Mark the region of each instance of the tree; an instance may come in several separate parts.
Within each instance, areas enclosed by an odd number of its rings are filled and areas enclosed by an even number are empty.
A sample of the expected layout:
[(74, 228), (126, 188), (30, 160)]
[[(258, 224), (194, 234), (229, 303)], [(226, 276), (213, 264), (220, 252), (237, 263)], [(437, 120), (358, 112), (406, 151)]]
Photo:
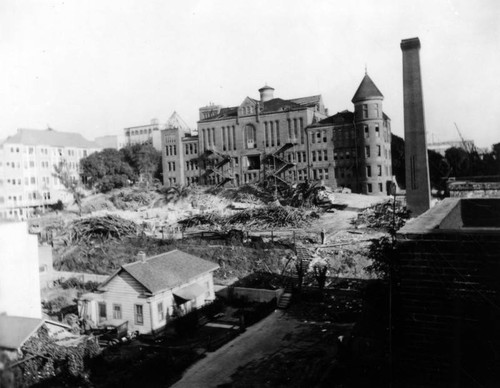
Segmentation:
[(431, 187), (438, 190), (445, 190), (445, 179), (448, 178), (450, 171), (450, 167), (448, 161), (439, 153), (433, 150), (428, 150), (429, 171)]
[(445, 151), (445, 157), (448, 162), (450, 166), (451, 171), (451, 175), (457, 177), (461, 177), (470, 175), (470, 163), (469, 156), (468, 152), (461, 148), (452, 147)]
[(405, 189), (405, 141), (400, 137), (396, 135), (392, 134), (391, 137), (391, 158), (393, 175), (395, 175), (398, 186)]
[(161, 179), (162, 165), (162, 159), (161, 152), (157, 150), (150, 144), (138, 144), (126, 147), (120, 150), (122, 156), (122, 160), (130, 165), (136, 175), (142, 178), (140, 180), (145, 180), (148, 184), (151, 183), (154, 178)]
[(54, 172), (52, 175), (58, 179), (68, 192), (72, 195), (74, 202), (78, 208), (80, 217), (82, 213), (82, 199), (84, 198), (84, 194), (81, 188), (80, 183), (76, 169), (72, 169), (67, 161), (64, 159), (60, 161), (59, 165), (54, 165)]
[(120, 188), (128, 185), (130, 181), (135, 181), (137, 176), (131, 166), (125, 161), (122, 153), (114, 149), (105, 149), (99, 152), (94, 153), (82, 159), (80, 163), (81, 167), (83, 180), (86, 181), (88, 187), (92, 187), (97, 189), (102, 192), (107, 192), (114, 188)]

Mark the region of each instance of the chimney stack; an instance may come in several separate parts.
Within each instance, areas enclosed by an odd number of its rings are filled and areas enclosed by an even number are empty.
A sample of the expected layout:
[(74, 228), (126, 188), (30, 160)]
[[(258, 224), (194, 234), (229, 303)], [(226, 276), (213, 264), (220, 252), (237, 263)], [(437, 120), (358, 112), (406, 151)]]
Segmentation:
[(143, 263), (147, 262), (146, 261), (146, 255), (144, 251), (139, 251), (137, 255), (139, 261), (141, 261)]
[(430, 208), (430, 186), (424, 112), (422, 85), (419, 54), (420, 48), (420, 42), (418, 38), (405, 39), (401, 41), (401, 47), (403, 55), (403, 81), (404, 103), (404, 129), (405, 151), (406, 193), (407, 205), (413, 216), (418, 216), (426, 211)]

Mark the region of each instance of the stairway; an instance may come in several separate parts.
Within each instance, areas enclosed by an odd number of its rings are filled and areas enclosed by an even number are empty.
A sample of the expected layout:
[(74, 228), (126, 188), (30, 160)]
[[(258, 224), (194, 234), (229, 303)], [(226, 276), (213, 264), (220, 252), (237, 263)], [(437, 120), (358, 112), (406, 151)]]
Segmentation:
[(285, 290), (285, 292), (280, 297), (277, 305), (278, 309), (284, 309), (288, 308), (291, 302), (292, 294), (291, 290), (289, 291)]

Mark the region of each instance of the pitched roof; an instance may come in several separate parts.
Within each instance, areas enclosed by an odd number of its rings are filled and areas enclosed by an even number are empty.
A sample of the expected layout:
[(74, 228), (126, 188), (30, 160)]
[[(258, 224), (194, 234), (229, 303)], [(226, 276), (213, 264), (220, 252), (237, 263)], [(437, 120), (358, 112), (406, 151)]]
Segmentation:
[(123, 265), (119, 271), (107, 279), (101, 286), (102, 287), (109, 283), (109, 281), (122, 271), (125, 271), (152, 293), (155, 293), (162, 290), (169, 289), (179, 286), (205, 273), (216, 270), (219, 266), (214, 263), (178, 250), (174, 250), (147, 259), (145, 262), (141, 261)]
[(313, 96), (303, 97), (289, 100), (297, 104), (304, 106), (314, 106), (319, 103), (321, 102), (321, 95), (315, 95)]
[(31, 318), (15, 316), (9, 316), (3, 313), (0, 317), (0, 348), (13, 349), (19, 349), (36, 331), (43, 324), (44, 320), (39, 318)]
[(344, 110), (326, 118), (321, 120), (317, 123), (315, 124), (320, 125), (332, 124), (335, 125), (352, 124), (354, 120), (354, 113), (347, 110)]
[(185, 132), (190, 132), (190, 128), (189, 127), (176, 111), (174, 111), (168, 120), (166, 124), (166, 128), (172, 128), (179, 129)]
[(63, 132), (56, 131), (49, 128), (45, 130), (27, 129), (18, 129), (16, 134), (7, 138), (4, 143), (7, 144), (40, 145), (59, 147), (90, 148), (100, 148), (97, 143), (87, 140), (79, 133)]
[[(312, 96), (299, 98), (286, 100), (280, 98), (276, 98), (263, 102), (247, 97), (249, 99), (256, 103), (260, 102), (261, 109), (261, 113), (268, 113), (294, 109), (298, 109), (306, 107), (314, 106), (321, 101), (321, 95)], [(206, 121), (211, 121), (226, 118), (237, 117), (239, 105), (234, 107), (222, 108), (218, 115), (205, 119), (200, 120), (201, 122)]]
[(371, 98), (377, 98), (384, 97), (380, 91), (368, 75), (366, 73), (358, 88), (352, 99), (353, 104), (354, 103)]

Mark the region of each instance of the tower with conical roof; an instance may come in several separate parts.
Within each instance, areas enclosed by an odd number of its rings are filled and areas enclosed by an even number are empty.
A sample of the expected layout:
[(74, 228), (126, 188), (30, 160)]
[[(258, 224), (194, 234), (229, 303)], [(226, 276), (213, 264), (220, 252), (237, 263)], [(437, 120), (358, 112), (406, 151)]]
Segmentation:
[(373, 194), (386, 195), (389, 183), (392, 179), (391, 146), (390, 119), (383, 113), (382, 103), (384, 96), (366, 72), (365, 75), (352, 99), (354, 106), (354, 118), (356, 142), (356, 149), (357, 161), (356, 165), (358, 181), (358, 186), (357, 191), (367, 194)]

